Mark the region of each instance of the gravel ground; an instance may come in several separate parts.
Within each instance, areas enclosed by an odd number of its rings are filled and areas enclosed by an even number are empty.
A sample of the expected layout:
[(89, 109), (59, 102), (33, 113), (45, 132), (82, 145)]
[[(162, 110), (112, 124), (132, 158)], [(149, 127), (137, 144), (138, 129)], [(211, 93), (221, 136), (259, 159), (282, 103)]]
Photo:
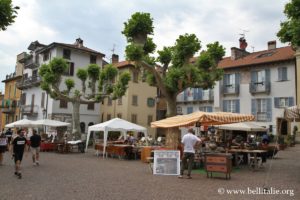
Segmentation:
[[(299, 143), (296, 147), (292, 147), (278, 153), (277, 158), (272, 161), (268, 160), (267, 164), (263, 170), (252, 172), (246, 167), (232, 173), (232, 180), (226, 180), (222, 178), (215, 178), (211, 179), (207, 178), (205, 174), (192, 174), (193, 179), (179, 179), (175, 176), (155, 176), (151, 174), (148, 165), (139, 161), (132, 161), (113, 159), (103, 159), (95, 156), (92, 149), (89, 153), (82, 154), (78, 153), (64, 154), (42, 152), (41, 157), (40, 166), (33, 166), (31, 162), (31, 155), (29, 154), (23, 159), (22, 168), (23, 178), (20, 180), (15, 177), (13, 163), (8, 153), (5, 154), (4, 165), (0, 167), (0, 200), (38, 200), (43, 199), (47, 200), (92, 199), (121, 199), (123, 200), (128, 199), (132, 200), (139, 199), (162, 199), (167, 200), (186, 199), (190, 200), (195, 199), (207, 199), (211, 200), (218, 199), (300, 199), (300, 146)], [(292, 195), (284, 194), (252, 194), (259, 191), (257, 188), (261, 188), (265, 186), (273, 189), (271, 191), (279, 190), (286, 193), (293, 189)], [(229, 194), (228, 191), (233, 189), (240, 190), (244, 190), (246, 194)]]

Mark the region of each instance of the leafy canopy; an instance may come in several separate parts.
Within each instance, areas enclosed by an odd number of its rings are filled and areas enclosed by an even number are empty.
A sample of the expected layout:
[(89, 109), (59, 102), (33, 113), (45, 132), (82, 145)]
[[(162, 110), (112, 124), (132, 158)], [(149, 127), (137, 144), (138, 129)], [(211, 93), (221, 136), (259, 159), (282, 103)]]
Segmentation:
[(0, 30), (6, 30), (8, 26), (15, 22), (16, 14), (17, 16), (17, 10), (20, 8), (17, 6), (13, 7), (12, 2), (11, 0), (0, 0)]
[(290, 2), (285, 5), (284, 14), (286, 15), (287, 19), (286, 21), (280, 23), (281, 28), (277, 34), (281, 42), (289, 42), (291, 43), (293, 47), (300, 47), (300, 0), (291, 0)]

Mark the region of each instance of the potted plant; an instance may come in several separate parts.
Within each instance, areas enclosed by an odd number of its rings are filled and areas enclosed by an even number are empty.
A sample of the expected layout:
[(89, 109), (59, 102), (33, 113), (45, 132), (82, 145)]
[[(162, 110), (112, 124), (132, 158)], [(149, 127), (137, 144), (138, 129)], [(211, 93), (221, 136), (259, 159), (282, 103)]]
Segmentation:
[(284, 136), (280, 135), (279, 135), (277, 139), (277, 143), (278, 143), (279, 150), (284, 150), (286, 146), (284, 138)]

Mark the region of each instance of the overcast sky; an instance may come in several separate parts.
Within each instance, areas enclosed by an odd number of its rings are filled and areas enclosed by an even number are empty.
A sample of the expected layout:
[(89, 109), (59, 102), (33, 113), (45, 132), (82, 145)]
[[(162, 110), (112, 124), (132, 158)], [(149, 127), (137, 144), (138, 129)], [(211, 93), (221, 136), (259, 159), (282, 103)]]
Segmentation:
[[(276, 36), (281, 21), (286, 20), (283, 13), (284, 5), (289, 1), (285, 0), (174, 0), (62, 0), (13, 0), (13, 4), (20, 7), (16, 21), (13, 25), (9, 26), (6, 31), (0, 31), (0, 80), (4, 80), (6, 75), (15, 72), (16, 55), (26, 50), (30, 43), (37, 40), (41, 43), (45, 44), (49, 44), (53, 42), (74, 43), (75, 39), (79, 37), (84, 40), (84, 46), (91, 48), (105, 54), (105, 59), (109, 61), (114, 46), (114, 52), (124, 59), (124, 51), (126, 44), (125, 38), (121, 33), (124, 27), (123, 23), (128, 20), (133, 13), (138, 12), (149, 12), (154, 20), (154, 41), (160, 50), (163, 46), (172, 46), (180, 34), (189, 33), (195, 33), (200, 40), (204, 50), (207, 43), (218, 41), (226, 48), (226, 56), (230, 56), (230, 48), (239, 46), (238, 40), (241, 33), (245, 33), (245, 37), (248, 43), (247, 51), (257, 51), (267, 49), (267, 42), (271, 40), (277, 40), (277, 46), (284, 46), (288, 44), (281, 44)], [(4, 85), (1, 81), (0, 90), (4, 92)]]

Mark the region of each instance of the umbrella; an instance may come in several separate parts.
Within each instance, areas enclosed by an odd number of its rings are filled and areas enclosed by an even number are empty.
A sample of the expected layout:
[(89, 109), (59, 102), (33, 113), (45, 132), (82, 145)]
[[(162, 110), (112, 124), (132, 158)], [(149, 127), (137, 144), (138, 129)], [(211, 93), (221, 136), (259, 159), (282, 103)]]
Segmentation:
[(252, 115), (247, 114), (243, 114), (224, 112), (204, 112), (198, 111), (200, 112), (196, 112), (186, 115), (180, 115), (153, 122), (151, 123), (151, 127), (155, 128), (164, 128), (181, 127), (192, 126), (199, 122), (203, 125), (213, 125), (226, 124), (238, 122), (249, 121), (253, 121), (255, 117)]
[(43, 126), (58, 127), (70, 126), (70, 123), (58, 121), (56, 120), (45, 119), (41, 119), (41, 120), (34, 121), (33, 124), (33, 125), (38, 126)]
[(23, 127), (33, 127), (34, 125), (33, 123), (34, 121), (29, 120), (25, 118), (26, 119), (19, 120), (9, 124), (5, 125), (6, 128)]

